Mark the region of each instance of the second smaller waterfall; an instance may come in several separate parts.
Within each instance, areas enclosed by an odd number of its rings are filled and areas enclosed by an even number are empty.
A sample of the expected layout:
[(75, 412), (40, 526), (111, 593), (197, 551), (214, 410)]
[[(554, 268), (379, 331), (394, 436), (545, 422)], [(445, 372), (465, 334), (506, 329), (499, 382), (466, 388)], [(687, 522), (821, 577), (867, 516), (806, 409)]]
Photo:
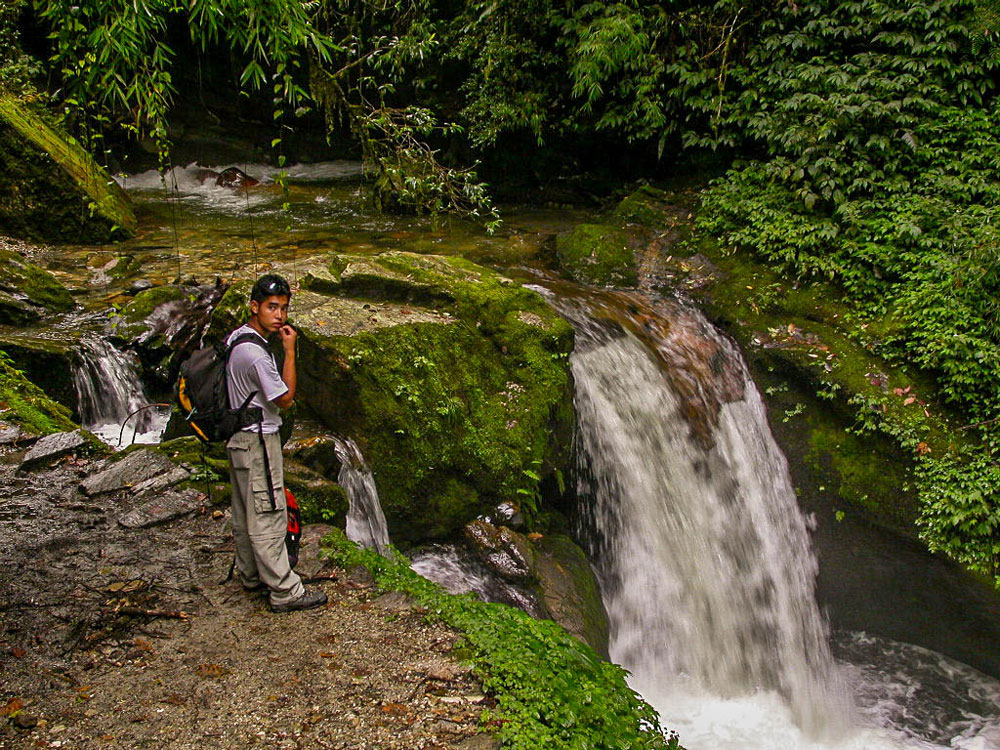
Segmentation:
[(388, 556), (390, 543), (386, 519), (382, 509), (371, 470), (366, 463), (357, 444), (349, 438), (335, 438), (336, 453), (341, 462), (341, 466), (338, 476), (338, 482), (344, 489), (350, 502), (346, 523), (346, 534), (349, 539), (367, 548), (374, 548), (380, 555)]
[(87, 337), (80, 341), (77, 351), (77, 365), (72, 377), (78, 399), (78, 408), (81, 424), (114, 447), (123, 447), (135, 442), (156, 442), (165, 425), (166, 415), (157, 413), (151, 409), (138, 410), (150, 403), (138, 374), (138, 366), (133, 357), (116, 349), (103, 338)]

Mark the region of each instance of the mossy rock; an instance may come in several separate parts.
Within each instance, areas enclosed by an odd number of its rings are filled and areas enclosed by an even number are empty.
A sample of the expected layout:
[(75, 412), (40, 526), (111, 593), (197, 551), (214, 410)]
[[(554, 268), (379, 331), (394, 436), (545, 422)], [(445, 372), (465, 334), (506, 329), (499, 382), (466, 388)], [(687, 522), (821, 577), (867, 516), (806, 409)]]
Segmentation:
[(589, 645), (604, 658), (608, 658), (609, 632), (608, 616), (604, 606), (597, 578), (583, 550), (566, 535), (546, 535), (534, 543), (533, 572), (538, 581), (539, 601), (549, 616), (570, 633)]
[(0, 183), (0, 230), (9, 235), (50, 242), (103, 243), (135, 234), (136, 220), (128, 195), (77, 143), (50, 123), (34, 109), (0, 88), (0, 173), (5, 177)]
[(0, 332), (0, 348), (16, 368), (22, 371), (29, 380), (43, 390), (51, 398), (73, 412), (77, 409), (78, 397), (73, 380), (73, 373), (77, 365), (76, 349), (80, 339), (80, 330), (61, 330), (58, 337), (53, 337), (50, 331), (21, 330)]
[(665, 191), (647, 185), (640, 188), (622, 200), (614, 210), (614, 216), (624, 222), (636, 224), (652, 228), (660, 228), (669, 220), (672, 213), (668, 208), (669, 194)]
[(232, 331), (247, 321), (249, 314), (250, 293), (253, 285), (252, 281), (242, 281), (233, 284), (228, 288), (214, 309), (204, 337), (206, 343), (215, 343), (221, 341)]
[[(517, 495), (517, 490), (530, 483), (524, 473), (560, 453), (552, 444), (551, 436), (568, 434), (556, 426), (571, 416), (567, 360), (573, 338), (571, 326), (554, 314), (541, 297), (494, 272), (461, 259), (393, 252), (371, 257), (340, 256), (329, 263), (341, 270), (327, 274), (327, 285), (338, 274), (342, 285), (315, 286), (293, 299), (293, 315), (299, 330), (299, 392), (302, 401), (334, 431), (357, 438), (371, 465), (393, 538), (413, 541), (448, 536), (484, 509)], [(402, 302), (416, 297), (426, 304)]]
[(11, 250), (0, 248), (0, 323), (23, 325), (37, 320), (46, 313), (66, 312), (74, 307), (74, 301), (68, 290), (47, 271), (27, 261), (18, 253)]
[(285, 472), (284, 479), (286, 485), (296, 498), (303, 524), (330, 523), (343, 527), (348, 509), (348, 500), (344, 490), (341, 486), (297, 461), (286, 459), (284, 463)]
[(79, 427), (72, 421), (69, 409), (53, 400), (43, 391), (26, 377), (24, 373), (14, 367), (10, 359), (4, 352), (0, 351), (0, 419), (18, 425), (25, 433), (38, 436), (75, 430)]
[(606, 224), (580, 224), (568, 233), (559, 236), (556, 241), (557, 257), (565, 274), (578, 282), (604, 286), (634, 286), (638, 280), (633, 242), (633, 238), (623, 228)]
[(189, 291), (181, 286), (171, 285), (164, 285), (145, 290), (139, 293), (120, 309), (113, 319), (113, 334), (117, 337), (127, 341), (132, 340), (140, 336), (150, 328), (145, 322), (160, 305), (189, 299)]

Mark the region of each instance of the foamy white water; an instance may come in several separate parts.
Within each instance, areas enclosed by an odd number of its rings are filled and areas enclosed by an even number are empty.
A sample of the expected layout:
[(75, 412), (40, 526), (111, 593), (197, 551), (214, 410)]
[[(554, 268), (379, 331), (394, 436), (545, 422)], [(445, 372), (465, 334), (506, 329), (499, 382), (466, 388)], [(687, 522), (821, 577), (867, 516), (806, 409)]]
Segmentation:
[[(658, 709), (664, 726), (678, 731), (687, 750), (869, 750), (947, 748), (998, 750), (1000, 683), (932, 652), (922, 661), (914, 656), (922, 650), (886, 641), (869, 650), (844, 648), (846, 662), (837, 662), (831, 654), (828, 629), (815, 604), (816, 563), (788, 475), (787, 464), (769, 431), (761, 398), (747, 376), (743, 399), (721, 405), (710, 441), (696, 439), (689, 417), (690, 402), (678, 394), (645, 344), (615, 325), (595, 323), (580, 303), (554, 303), (575, 324), (578, 345), (571, 358), (578, 423), (579, 491), (598, 537), (602, 590), (611, 623), (610, 657), (632, 672), (631, 685)], [(739, 358), (736, 348), (717, 334), (708, 349)], [(935, 682), (949, 690), (917, 689)], [(884, 653), (901, 655), (887, 661)]]
[[(207, 166), (193, 162), (185, 166), (176, 166), (162, 174), (154, 169), (131, 175), (118, 174), (114, 177), (126, 190), (164, 193), (173, 199), (230, 214), (246, 212), (249, 206), (251, 211), (279, 207), (283, 200), (282, 192), (271, 189), (280, 170), (274, 166), (260, 163), (211, 165)], [(362, 163), (353, 161), (334, 161), (312, 164), (294, 164), (285, 169), (289, 182), (298, 183), (328, 182), (356, 177), (362, 173)], [(262, 184), (247, 189), (217, 186), (214, 176), (228, 167), (237, 167)]]
[(77, 361), (73, 376), (74, 385), (77, 392), (81, 424), (111, 446), (117, 448), (126, 447), (134, 443), (157, 443), (169, 418), (169, 410), (155, 407), (147, 408), (150, 403), (138, 374), (139, 367), (134, 355), (117, 350), (104, 339), (89, 337), (81, 340), (77, 353)]

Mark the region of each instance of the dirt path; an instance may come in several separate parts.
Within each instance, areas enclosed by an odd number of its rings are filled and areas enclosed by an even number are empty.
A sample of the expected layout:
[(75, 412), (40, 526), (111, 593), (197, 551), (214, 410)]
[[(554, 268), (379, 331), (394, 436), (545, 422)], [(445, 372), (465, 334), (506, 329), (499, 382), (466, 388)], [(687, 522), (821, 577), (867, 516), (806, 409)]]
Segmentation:
[(317, 583), (331, 598), (325, 608), (283, 615), (269, 614), (262, 596), (245, 593), (236, 582), (219, 585), (228, 568), (232, 546), (225, 512), (219, 517), (201, 501), (198, 510), (172, 522), (144, 529), (126, 529), (117, 520), (139, 502), (124, 492), (89, 499), (76, 488), (95, 465), (71, 458), (33, 475), (16, 471), (20, 454), (7, 447), (0, 455), (0, 554), (0, 744), (2, 748), (107, 748), (111, 747), (240, 748), (257, 745), (284, 748), (496, 748), (491, 737), (479, 734), (479, 714), (489, 703), (476, 679), (450, 654), (459, 636), (394, 594), (378, 597), (364, 571), (343, 571), (327, 567), (315, 556), (322, 528), (308, 527), (300, 570), (310, 576), (337, 578)]

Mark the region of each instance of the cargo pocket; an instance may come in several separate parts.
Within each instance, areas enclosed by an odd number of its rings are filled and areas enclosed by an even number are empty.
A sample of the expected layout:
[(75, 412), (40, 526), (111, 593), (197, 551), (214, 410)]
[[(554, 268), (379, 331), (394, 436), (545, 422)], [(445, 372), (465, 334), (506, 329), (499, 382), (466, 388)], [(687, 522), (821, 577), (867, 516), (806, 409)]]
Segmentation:
[(270, 461), (271, 473), (271, 481), (274, 493), (273, 502), (269, 490), (263, 457), (253, 462), (250, 473), (250, 489), (253, 496), (254, 509), (259, 513), (285, 510), (285, 499), (283, 490), (282, 471), (282, 463), (280, 459)]

